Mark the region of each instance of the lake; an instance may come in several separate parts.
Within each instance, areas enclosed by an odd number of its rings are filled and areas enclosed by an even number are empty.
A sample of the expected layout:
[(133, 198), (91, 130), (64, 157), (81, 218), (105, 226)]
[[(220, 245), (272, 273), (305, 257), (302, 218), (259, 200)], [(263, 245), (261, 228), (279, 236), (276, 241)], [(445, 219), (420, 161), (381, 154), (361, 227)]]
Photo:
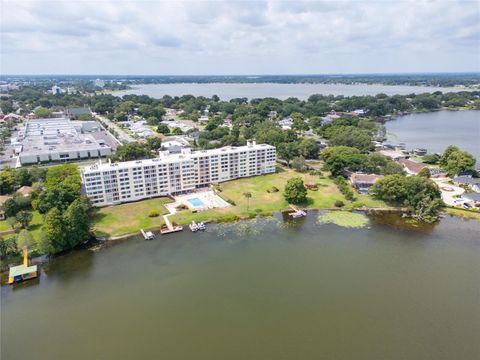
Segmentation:
[(294, 223), (284, 223), (281, 216), (223, 225), (210, 225), (205, 233), (193, 234), (187, 231), (147, 241), (136, 239), (117, 243), (99, 251), (81, 250), (56, 258), (45, 266), (39, 281), (1, 288), (1, 358), (5, 360), (46, 359), (194, 359), (198, 360), (229, 359), (330, 359), (343, 360), (402, 359), (443, 360), (477, 358), (480, 351), (480, 236), (480, 222), (447, 217), (437, 225), (418, 228), (393, 227), (388, 217), (373, 218), (368, 228), (352, 229), (316, 223), (317, 214), (312, 210), (306, 218)]
[(479, 160), (480, 158), (480, 111), (476, 110), (469, 111), (440, 111), (436, 112), (412, 114), (399, 117), (395, 120), (389, 121), (386, 124), (389, 139), (396, 142), (405, 142), (408, 149), (421, 148), (426, 148), (430, 152), (437, 152), (442, 153), (447, 146), (451, 144), (456, 146), (471, 153)]
[(290, 97), (295, 97), (304, 100), (308, 99), (312, 94), (355, 96), (368, 95), (375, 95), (381, 93), (392, 95), (398, 94), (403, 95), (414, 93), (420, 93), (440, 91), (446, 92), (467, 90), (461, 87), (431, 87), (417, 86), (369, 84), (356, 84), (352, 85), (342, 84), (290, 84), (268, 83), (172, 83), (170, 84), (147, 84), (132, 86), (132, 89), (121, 91), (117, 91), (113, 94), (120, 96), (127, 94), (148, 95), (154, 98), (160, 98), (165, 95), (176, 96), (189, 95), (210, 97), (214, 95), (218, 96), (223, 100), (229, 100), (233, 98), (259, 98), (272, 97), (284, 100)]

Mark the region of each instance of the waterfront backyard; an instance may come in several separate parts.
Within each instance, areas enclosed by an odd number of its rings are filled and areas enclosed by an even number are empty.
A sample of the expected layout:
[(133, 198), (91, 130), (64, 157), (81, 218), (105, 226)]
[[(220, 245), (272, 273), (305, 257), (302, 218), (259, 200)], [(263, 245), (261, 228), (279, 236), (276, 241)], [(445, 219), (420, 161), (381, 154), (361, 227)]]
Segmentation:
[[(316, 185), (315, 190), (308, 190), (307, 202), (304, 207), (319, 209), (326, 209), (335, 208), (335, 201), (341, 201), (345, 204), (344, 208), (350, 210), (364, 207), (373, 208), (387, 207), (385, 203), (374, 199), (368, 195), (356, 194), (356, 201), (348, 201), (329, 177), (296, 172), (290, 169), (279, 168), (277, 173), (229, 181), (218, 185), (218, 195), (228, 202), (234, 205), (226, 208), (218, 208), (195, 212), (189, 209), (178, 211), (170, 217), (170, 220), (179, 224), (185, 225), (193, 221), (208, 221), (223, 222), (232, 221), (242, 218), (254, 217), (258, 215), (269, 216), (274, 213), (287, 209), (289, 204), (284, 198), (283, 191), (288, 180), (294, 177), (300, 177), (304, 180), (305, 184)], [(173, 201), (169, 198), (157, 198), (137, 202), (107, 207), (99, 209), (95, 217), (94, 222), (97, 236), (107, 236), (111, 237), (137, 233), (141, 229), (150, 229), (160, 227), (164, 222), (162, 216), (152, 217), (148, 216), (150, 212), (157, 211), (159, 215), (168, 214), (165, 204)], [(251, 197), (247, 198), (244, 193), (250, 193)]]

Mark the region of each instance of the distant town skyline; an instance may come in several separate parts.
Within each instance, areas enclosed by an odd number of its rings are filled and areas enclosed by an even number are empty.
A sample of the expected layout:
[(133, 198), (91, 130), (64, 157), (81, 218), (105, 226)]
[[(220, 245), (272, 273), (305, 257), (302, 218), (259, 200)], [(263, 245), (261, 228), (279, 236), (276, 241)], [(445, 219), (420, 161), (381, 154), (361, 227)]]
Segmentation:
[(376, 2), (352, 1), (196, 1), (163, 2), (139, 1), (22, 1), (2, 0), (0, 28), (1, 75), (14, 74), (194, 75), (327, 74), (471, 72), (480, 72), (480, 1), (394, 1)]

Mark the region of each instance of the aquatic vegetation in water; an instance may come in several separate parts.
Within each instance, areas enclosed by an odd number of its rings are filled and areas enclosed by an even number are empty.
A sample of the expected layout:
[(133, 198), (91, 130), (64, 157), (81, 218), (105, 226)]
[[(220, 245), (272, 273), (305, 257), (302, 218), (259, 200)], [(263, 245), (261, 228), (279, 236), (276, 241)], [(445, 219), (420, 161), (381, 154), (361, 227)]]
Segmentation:
[(279, 220), (271, 218), (253, 218), (255, 219), (243, 220), (234, 223), (224, 224), (218, 225), (217, 230), (217, 236), (221, 238), (230, 238), (233, 234), (236, 239), (246, 238), (250, 238), (253, 236), (259, 235), (268, 226), (274, 225), (278, 227)]
[(365, 215), (346, 211), (329, 211), (320, 215), (318, 218), (318, 223), (323, 224), (332, 223), (339, 226), (351, 228), (360, 228), (364, 227), (369, 223), (369, 219)]

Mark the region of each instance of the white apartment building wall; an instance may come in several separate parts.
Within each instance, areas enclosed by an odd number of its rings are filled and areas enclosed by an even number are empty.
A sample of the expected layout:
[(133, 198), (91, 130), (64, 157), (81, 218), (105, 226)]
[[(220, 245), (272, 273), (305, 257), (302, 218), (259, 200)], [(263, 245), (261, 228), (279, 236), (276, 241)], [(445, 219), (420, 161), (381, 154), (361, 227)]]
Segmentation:
[(184, 148), (180, 154), (171, 154), (163, 151), (158, 158), (153, 159), (116, 163), (98, 164), (81, 168), (81, 174), (85, 192), (95, 206), (102, 206), (132, 201), (159, 196), (173, 195), (190, 192), (198, 188), (206, 187), (213, 183), (226, 181), (239, 178), (265, 174), (275, 172), (276, 150), (274, 146), (263, 144), (258, 145), (253, 142), (241, 147), (227, 147), (210, 150), (193, 151)]

